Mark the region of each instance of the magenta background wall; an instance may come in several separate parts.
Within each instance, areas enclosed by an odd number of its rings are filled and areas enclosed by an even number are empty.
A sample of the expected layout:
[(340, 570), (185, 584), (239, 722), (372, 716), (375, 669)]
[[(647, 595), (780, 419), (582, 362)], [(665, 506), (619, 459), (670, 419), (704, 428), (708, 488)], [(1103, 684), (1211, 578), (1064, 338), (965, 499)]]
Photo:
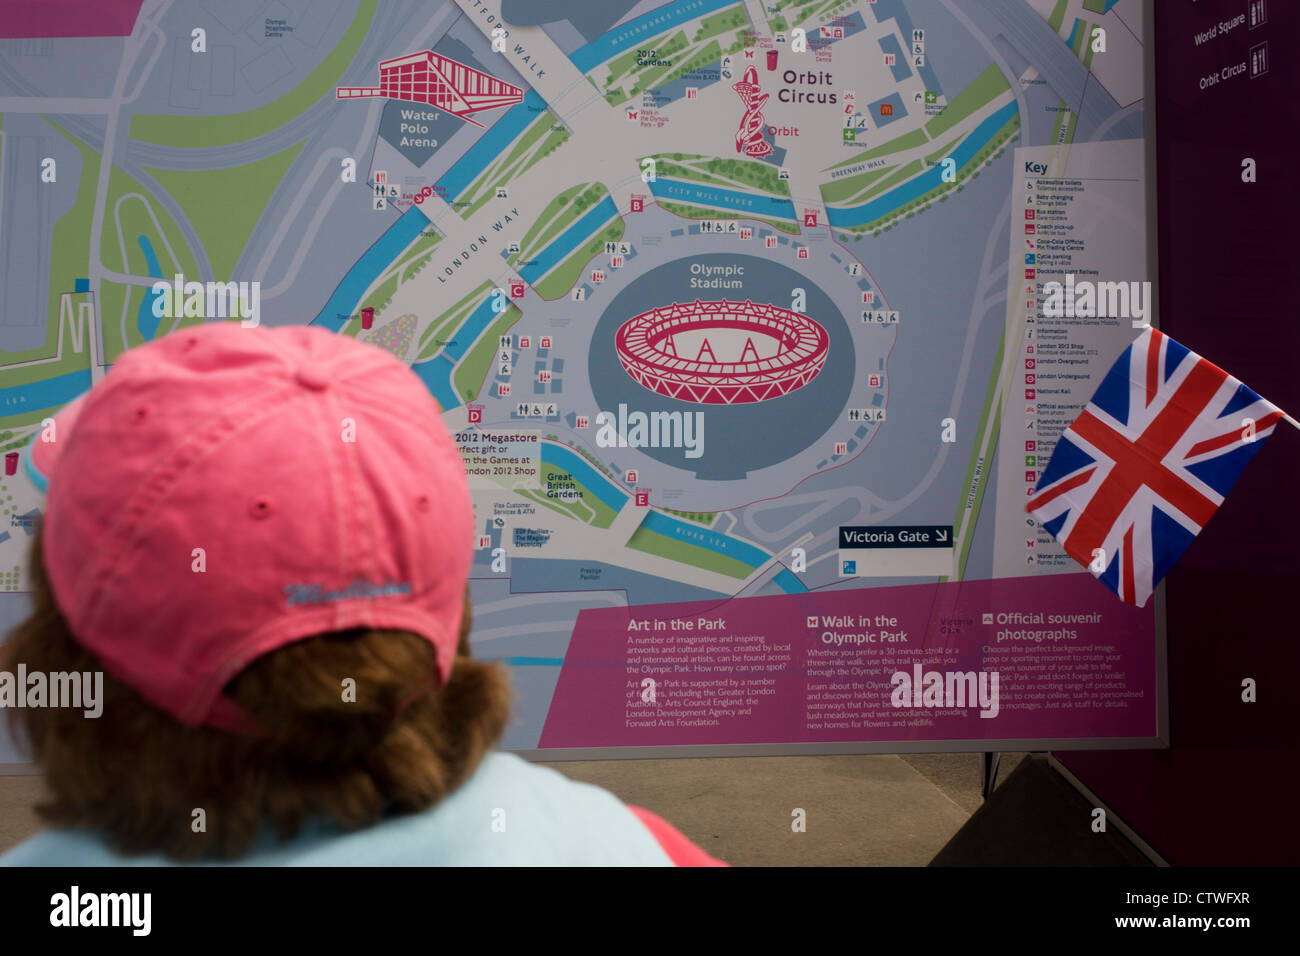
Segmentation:
[[(1296, 826), (1300, 710), (1300, 432), (1282, 425), (1253, 460), (1216, 516), (1167, 578), (1171, 750), (1057, 754), (1062, 763), (1172, 865), (1300, 864), (1300, 826)], [(1300, 3), (1266, 0), (1268, 23), (1252, 31), (1246, 24), (1198, 47), (1192, 35), (1247, 11), (1247, 0), (1157, 2), (1155, 36), (1160, 325), (1162, 330), (1231, 373), (1291, 414), (1300, 418), (1300, 186), (1297, 173), (1300, 120)], [(1202, 92), (1199, 78), (1246, 59), (1251, 46), (1268, 43), (1268, 73), (1225, 80)], [(1241, 680), (1249, 676), (1258, 682), (1258, 703), (1241, 702)], [(1256, 159), (1258, 183), (1241, 182), (1242, 158)]]
[(129, 36), (132, 30), (143, 0), (39, 0), (0, 0), (0, 38)]

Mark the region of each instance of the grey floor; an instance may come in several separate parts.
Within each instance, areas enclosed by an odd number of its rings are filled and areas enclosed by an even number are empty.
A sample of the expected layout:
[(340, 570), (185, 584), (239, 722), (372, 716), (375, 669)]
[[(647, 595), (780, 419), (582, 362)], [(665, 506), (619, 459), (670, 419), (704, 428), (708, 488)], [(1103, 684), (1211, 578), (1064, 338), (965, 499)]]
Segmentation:
[[(864, 865), (925, 866), (980, 807), (980, 759), (978, 754), (926, 754), (894, 756), (758, 757), (570, 762), (546, 764), (572, 778), (605, 787), (625, 801), (658, 813), (712, 855), (736, 865)], [(40, 782), (36, 776), (0, 776), (0, 852), (34, 833), (40, 826), (31, 808), (39, 800)], [(998, 780), (1008, 778), (1025, 754), (1003, 754)], [(792, 831), (794, 810), (804, 810), (805, 832)]]
[[(926, 865), (980, 806), (980, 757), (976, 754), (724, 758), (558, 763), (548, 764), (572, 778), (601, 785), (627, 802), (657, 812), (707, 852), (734, 865), (769, 866)], [(998, 780), (1005, 779), (1025, 755), (1003, 755)], [(804, 810), (805, 832), (792, 831), (793, 810)]]

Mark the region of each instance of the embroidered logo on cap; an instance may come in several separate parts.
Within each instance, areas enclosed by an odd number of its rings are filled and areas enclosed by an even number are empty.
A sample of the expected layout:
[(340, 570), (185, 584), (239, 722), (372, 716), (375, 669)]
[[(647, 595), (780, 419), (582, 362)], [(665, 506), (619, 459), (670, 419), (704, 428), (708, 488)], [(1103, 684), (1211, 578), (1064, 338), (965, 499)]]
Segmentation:
[(372, 598), (398, 594), (408, 594), (411, 590), (411, 583), (389, 581), (383, 584), (374, 584), (358, 578), (345, 588), (332, 590), (315, 583), (298, 583), (285, 586), (286, 605), (313, 604), (320, 604), (360, 598)]

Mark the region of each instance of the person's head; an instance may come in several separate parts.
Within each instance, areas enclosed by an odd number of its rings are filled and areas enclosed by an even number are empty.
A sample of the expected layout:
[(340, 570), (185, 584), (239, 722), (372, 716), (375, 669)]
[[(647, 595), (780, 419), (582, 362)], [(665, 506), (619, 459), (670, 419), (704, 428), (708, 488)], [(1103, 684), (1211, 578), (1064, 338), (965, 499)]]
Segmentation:
[(47, 503), (31, 552), (33, 610), (0, 651), (0, 669), (46, 675), (103, 672), (103, 698), (97, 718), (74, 706), (13, 709), (10, 714), (41, 767), (50, 797), (39, 809), (48, 823), (102, 829), (125, 853), (160, 849), (180, 858), (239, 854), (267, 824), (286, 836), (311, 817), (329, 817), (346, 828), (371, 824), (384, 813), (424, 810), (466, 778), (505, 728), (509, 690), (501, 667), (469, 658), (469, 576), (475, 523), (464, 468), (428, 389), (409, 369), (386, 352), (315, 328), (261, 329), (222, 323), (181, 331), (126, 353), (102, 382), (59, 414), (24, 453), (34, 481), (47, 484)]

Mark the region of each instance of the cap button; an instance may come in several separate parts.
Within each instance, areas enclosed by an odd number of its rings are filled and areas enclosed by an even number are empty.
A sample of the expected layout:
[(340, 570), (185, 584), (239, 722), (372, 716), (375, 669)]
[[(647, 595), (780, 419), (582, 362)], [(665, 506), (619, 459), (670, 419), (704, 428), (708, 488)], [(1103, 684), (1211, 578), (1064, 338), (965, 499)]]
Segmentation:
[(324, 390), (330, 383), (330, 378), (326, 369), (319, 365), (314, 363), (301, 366), (296, 373), (296, 378), (299, 384), (314, 390)]

